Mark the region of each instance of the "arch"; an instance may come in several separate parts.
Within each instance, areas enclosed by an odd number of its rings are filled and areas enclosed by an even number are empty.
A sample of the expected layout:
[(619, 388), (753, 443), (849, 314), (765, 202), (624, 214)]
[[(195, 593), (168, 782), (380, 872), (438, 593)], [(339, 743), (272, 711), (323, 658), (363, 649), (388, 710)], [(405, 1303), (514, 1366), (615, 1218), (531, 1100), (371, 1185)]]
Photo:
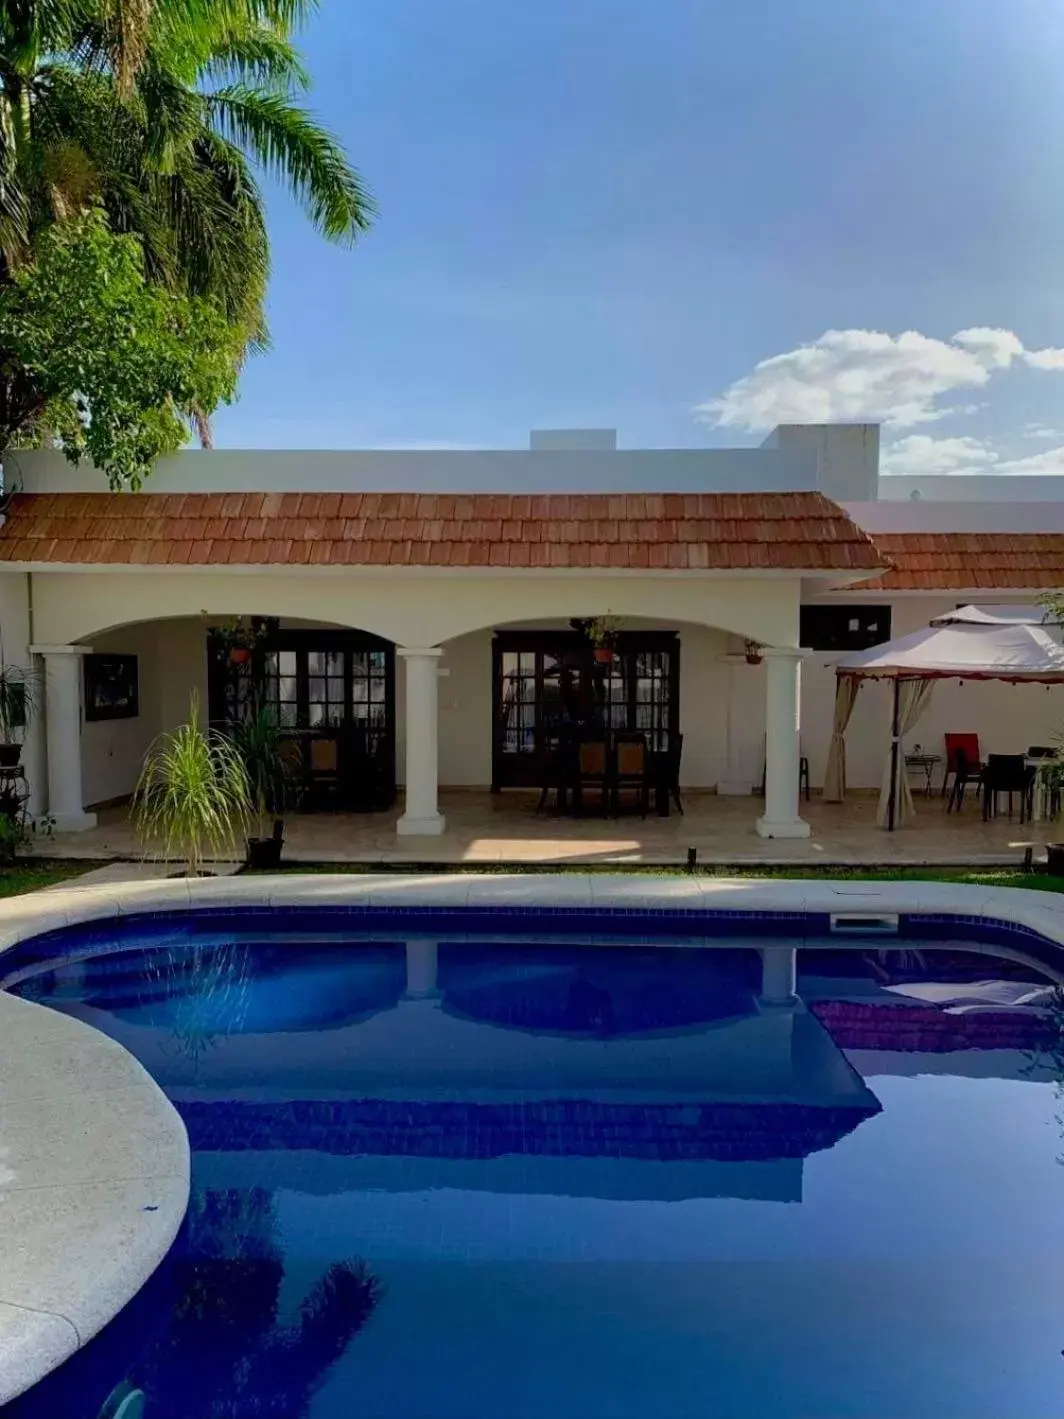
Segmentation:
[(709, 626), (771, 645), (796, 645), (801, 583), (797, 576), (699, 577), (684, 575), (570, 573), (547, 571), (518, 575), (475, 571), (446, 574), (346, 568), (340, 573), (314, 575), (287, 568), (266, 572), (233, 568), (193, 574), (165, 569), (131, 572), (99, 568), (84, 572), (34, 574), (34, 636), (38, 642), (57, 644), (87, 642), (104, 628), (131, 624), (131, 608), (136, 608), (136, 621), (247, 614), (307, 620), (363, 630), (403, 646), (436, 646), (466, 634), (514, 621), (612, 615)]

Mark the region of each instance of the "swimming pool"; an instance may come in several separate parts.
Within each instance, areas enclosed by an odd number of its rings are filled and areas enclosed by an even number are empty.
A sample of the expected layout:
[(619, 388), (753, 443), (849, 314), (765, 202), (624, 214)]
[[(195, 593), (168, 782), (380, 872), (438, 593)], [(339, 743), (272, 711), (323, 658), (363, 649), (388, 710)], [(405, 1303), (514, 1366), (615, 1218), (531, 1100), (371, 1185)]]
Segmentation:
[(172, 1255), (135, 1300), (84, 1350), (8, 1410), (15, 1419), (93, 1419), (122, 1382), (144, 1390), (146, 1419), (394, 1417), (398, 1419), (643, 1419), (654, 1416), (1036, 1419), (1061, 1413), (1064, 1194), (1057, 1086), (1059, 1008), (1036, 965), (923, 942), (838, 943), (771, 924), (770, 947), (799, 946), (798, 1003), (765, 1005), (757, 938), (670, 939), (663, 924), (629, 923), (622, 939), (582, 921), (540, 922), (536, 936), (514, 937), (511, 920), (459, 936), (435, 923), (266, 913), (164, 915), (56, 932), (3, 956), (0, 969), (10, 989), (103, 1029), (140, 1059), (178, 1107), (193, 1143), (193, 1204)]

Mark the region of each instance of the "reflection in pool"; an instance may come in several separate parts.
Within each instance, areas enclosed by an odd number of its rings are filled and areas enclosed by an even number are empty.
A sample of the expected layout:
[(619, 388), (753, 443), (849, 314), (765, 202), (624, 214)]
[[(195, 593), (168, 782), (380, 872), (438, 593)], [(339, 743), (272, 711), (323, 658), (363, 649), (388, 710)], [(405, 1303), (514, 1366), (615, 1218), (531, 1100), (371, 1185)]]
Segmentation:
[(1057, 1257), (1064, 1238), (1064, 1189), (1056, 1086), (1061, 1008), (1038, 969), (949, 946), (913, 952), (831, 951), (801, 942), (798, 1003), (790, 1009), (762, 1005), (756, 942), (703, 950), (654, 944), (363, 938), (328, 930), (233, 932), (206, 921), (163, 921), (68, 937), (5, 959), (9, 987), (106, 1030), (142, 1060), (183, 1113), (193, 1146), (193, 1204), (170, 1258), (127, 1309), (69, 1364), (9, 1408), (17, 1419), (94, 1419), (119, 1385), (143, 1390), (146, 1419), (429, 1417), (478, 1419), (852, 1416), (856, 1419), (1049, 1419), (1064, 1406), (1064, 1286)]

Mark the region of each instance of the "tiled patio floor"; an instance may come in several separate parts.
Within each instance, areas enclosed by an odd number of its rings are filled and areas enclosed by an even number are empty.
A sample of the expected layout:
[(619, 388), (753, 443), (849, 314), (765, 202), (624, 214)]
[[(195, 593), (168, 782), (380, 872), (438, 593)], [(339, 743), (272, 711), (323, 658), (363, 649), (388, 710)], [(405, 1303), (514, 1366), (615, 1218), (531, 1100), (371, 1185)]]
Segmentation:
[[(1064, 826), (1051, 824), (1021, 825), (1004, 817), (984, 825), (974, 804), (962, 814), (946, 815), (942, 800), (917, 798), (917, 819), (892, 835), (876, 827), (874, 797), (854, 797), (844, 805), (823, 804), (816, 798), (802, 809), (814, 832), (808, 840), (761, 840), (754, 827), (761, 800), (701, 794), (685, 794), (685, 816), (576, 820), (535, 814), (535, 796), (456, 790), (440, 794), (448, 829), (441, 838), (397, 839), (394, 824), (400, 810), (376, 815), (321, 814), (288, 819), (286, 861), (383, 864), (416, 863), (682, 864), (689, 847), (697, 848), (700, 863), (728, 865), (783, 864), (833, 865), (970, 865), (1020, 862), (1025, 847), (1064, 838)], [(124, 809), (102, 813), (98, 828), (81, 834), (60, 835), (44, 850), (50, 854), (101, 859), (138, 857), (141, 853)]]

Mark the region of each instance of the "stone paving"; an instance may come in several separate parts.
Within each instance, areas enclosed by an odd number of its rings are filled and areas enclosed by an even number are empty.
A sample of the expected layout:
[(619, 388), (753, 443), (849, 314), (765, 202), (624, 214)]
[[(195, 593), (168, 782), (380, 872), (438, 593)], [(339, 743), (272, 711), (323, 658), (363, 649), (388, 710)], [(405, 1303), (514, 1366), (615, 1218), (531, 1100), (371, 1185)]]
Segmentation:
[[(1038, 852), (1046, 842), (1064, 838), (1064, 827), (1051, 823), (1023, 824), (1003, 816), (985, 825), (974, 802), (958, 814), (946, 814), (942, 799), (917, 797), (915, 819), (892, 835), (876, 826), (874, 795), (854, 795), (842, 806), (814, 799), (801, 807), (813, 830), (806, 840), (762, 840), (754, 831), (761, 800), (692, 792), (685, 795), (685, 814), (668, 817), (574, 818), (535, 813), (535, 794), (445, 790), (440, 797), (448, 828), (441, 837), (399, 839), (394, 830), (400, 807), (388, 813), (362, 815), (326, 813), (289, 818), (285, 854), (288, 863), (439, 864), (530, 864), (578, 866), (616, 864), (668, 865), (685, 862), (688, 848), (695, 847), (701, 864), (752, 866), (759, 864), (827, 865), (984, 865), (1018, 863), (1029, 844)], [(42, 848), (45, 854), (96, 859), (139, 859), (142, 854), (125, 810), (106, 810), (96, 828), (85, 833), (60, 835)]]

